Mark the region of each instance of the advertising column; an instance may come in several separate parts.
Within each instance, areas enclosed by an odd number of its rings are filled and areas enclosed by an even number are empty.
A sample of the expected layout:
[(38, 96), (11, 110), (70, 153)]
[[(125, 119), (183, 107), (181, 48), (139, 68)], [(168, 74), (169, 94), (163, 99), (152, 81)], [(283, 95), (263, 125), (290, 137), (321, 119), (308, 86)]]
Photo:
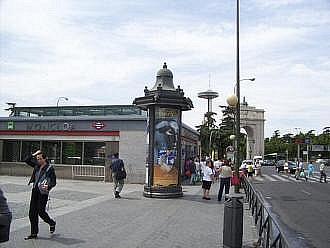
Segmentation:
[(160, 107), (156, 107), (155, 112), (155, 125), (154, 148), (153, 181), (153, 187), (158, 187), (177, 186), (179, 183), (179, 162), (177, 158), (178, 153), (179, 137), (179, 129), (180, 111), (176, 109), (164, 108)]

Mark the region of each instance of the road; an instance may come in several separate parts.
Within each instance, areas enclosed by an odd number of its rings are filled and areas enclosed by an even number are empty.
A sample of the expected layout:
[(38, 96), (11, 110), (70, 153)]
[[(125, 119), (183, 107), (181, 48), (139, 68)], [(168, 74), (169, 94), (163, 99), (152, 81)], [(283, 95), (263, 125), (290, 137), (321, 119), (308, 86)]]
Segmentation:
[[(255, 177), (251, 180), (255, 189), (260, 192), (265, 200), (272, 206), (272, 210), (278, 217), (281, 223), (285, 225), (288, 229), (293, 231), (297, 238), (304, 239), (309, 243), (311, 247), (328, 248), (330, 244), (330, 183), (319, 183), (319, 171), (317, 166), (313, 177), (306, 181), (301, 179), (297, 181), (293, 175), (286, 175), (283, 173), (278, 174), (273, 167), (262, 167), (262, 176)], [(327, 176), (330, 176), (330, 168), (326, 168)]]

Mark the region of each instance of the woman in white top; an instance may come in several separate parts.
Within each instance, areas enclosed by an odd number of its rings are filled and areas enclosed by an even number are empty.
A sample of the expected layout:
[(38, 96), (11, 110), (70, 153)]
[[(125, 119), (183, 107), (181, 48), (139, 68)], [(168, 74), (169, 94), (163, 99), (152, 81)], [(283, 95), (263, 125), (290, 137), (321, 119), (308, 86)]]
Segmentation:
[(209, 193), (210, 188), (212, 183), (214, 179), (213, 163), (211, 160), (207, 160), (206, 165), (202, 165), (203, 177), (202, 183), (203, 193), (203, 199), (208, 200), (210, 200)]

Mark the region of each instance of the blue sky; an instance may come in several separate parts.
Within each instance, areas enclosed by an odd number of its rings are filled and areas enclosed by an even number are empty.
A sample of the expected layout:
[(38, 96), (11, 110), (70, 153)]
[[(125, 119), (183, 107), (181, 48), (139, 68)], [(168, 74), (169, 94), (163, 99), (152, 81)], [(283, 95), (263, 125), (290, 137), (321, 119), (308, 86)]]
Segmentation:
[[(59, 96), (69, 97), (69, 101), (60, 101), (62, 105), (131, 104), (135, 97), (143, 95), (144, 86), (151, 88), (154, 84), (157, 72), (165, 60), (174, 75), (174, 84), (182, 87), (186, 96), (191, 98), (194, 104), (194, 109), (183, 114), (183, 121), (192, 126), (199, 125), (207, 108), (206, 101), (198, 98), (197, 93), (209, 89), (209, 77), (211, 88), (219, 92), (219, 97), (213, 101), (213, 111), (218, 113), (218, 120), (221, 116), (219, 105), (225, 105), (226, 98), (233, 93), (235, 82), (235, 39), (235, 0), (210, 1), (187, 0), (171, 1), (121, 1), (65, 0), (47, 1), (1, 0), (0, 5), (0, 117), (9, 115), (3, 109), (7, 107), (6, 102), (16, 102), (18, 106), (55, 106)], [(330, 126), (330, 0), (241, 0), (241, 35), (240, 40), (241, 78), (256, 77), (254, 82), (245, 81), (241, 83), (241, 95), (246, 97), (248, 104), (265, 110), (265, 134), (268, 138), (278, 128), (282, 134), (289, 132), (294, 133), (297, 126), (303, 131), (314, 129), (320, 134), (323, 127)]]

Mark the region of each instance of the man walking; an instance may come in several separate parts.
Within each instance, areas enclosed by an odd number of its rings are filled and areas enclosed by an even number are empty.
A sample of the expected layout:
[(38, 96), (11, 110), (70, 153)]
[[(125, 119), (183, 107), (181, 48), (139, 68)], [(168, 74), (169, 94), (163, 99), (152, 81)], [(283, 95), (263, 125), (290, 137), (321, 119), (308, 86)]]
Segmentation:
[(49, 191), (56, 185), (56, 177), (54, 168), (50, 165), (45, 154), (40, 150), (39, 150), (34, 153), (26, 158), (25, 162), (29, 165), (34, 168), (33, 172), (30, 179), (29, 184), (33, 183), (32, 193), (31, 196), (29, 214), (29, 218), (31, 226), (31, 232), (29, 236), (25, 237), (25, 240), (36, 239), (39, 231), (38, 226), (38, 215), (49, 225), (49, 230), (51, 234), (54, 233), (55, 229), (56, 222), (50, 218), (46, 211), (46, 203), (47, 205)]
[(114, 154), (114, 158), (112, 161), (111, 165), (112, 175), (114, 187), (114, 192), (115, 198), (121, 198), (120, 193), (121, 192), (124, 185), (124, 180), (126, 177), (126, 173), (123, 160), (119, 158), (119, 154), (117, 153)]
[(7, 201), (3, 194), (3, 192), (0, 187), (0, 243), (5, 242), (9, 240), (10, 226), (12, 218), (12, 215), (10, 210), (7, 204)]
[(327, 183), (326, 176), (327, 178), (325, 171), (325, 164), (323, 163), (322, 162), (319, 168), (320, 170), (320, 182), (322, 182), (322, 178), (324, 178), (324, 182)]

